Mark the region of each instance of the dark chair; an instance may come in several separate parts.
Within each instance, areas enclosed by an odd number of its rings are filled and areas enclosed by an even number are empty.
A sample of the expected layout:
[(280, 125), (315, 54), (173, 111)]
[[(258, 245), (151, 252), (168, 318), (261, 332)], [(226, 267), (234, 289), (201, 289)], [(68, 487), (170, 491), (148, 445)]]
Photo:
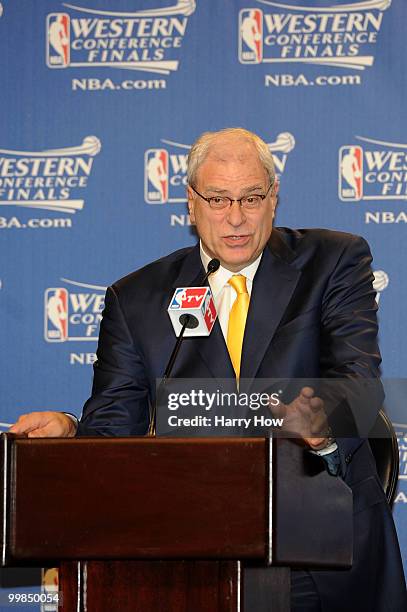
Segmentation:
[(376, 463), (377, 471), (389, 504), (392, 508), (395, 496), (399, 473), (399, 454), (397, 438), (393, 425), (382, 408), (378, 415), (376, 422), (369, 435), (369, 441)]

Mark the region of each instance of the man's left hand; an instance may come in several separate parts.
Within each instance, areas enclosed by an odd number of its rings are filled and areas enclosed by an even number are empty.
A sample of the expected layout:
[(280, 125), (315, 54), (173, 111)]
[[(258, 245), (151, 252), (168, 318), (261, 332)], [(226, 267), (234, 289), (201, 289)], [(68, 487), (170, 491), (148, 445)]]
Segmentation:
[(284, 419), (283, 429), (292, 433), (298, 434), (308, 445), (313, 450), (320, 450), (326, 447), (329, 443), (329, 426), (324, 408), (324, 403), (322, 399), (314, 395), (314, 390), (310, 387), (303, 387), (297, 397), (288, 405), (281, 403), (277, 406), (271, 408), (273, 416)]

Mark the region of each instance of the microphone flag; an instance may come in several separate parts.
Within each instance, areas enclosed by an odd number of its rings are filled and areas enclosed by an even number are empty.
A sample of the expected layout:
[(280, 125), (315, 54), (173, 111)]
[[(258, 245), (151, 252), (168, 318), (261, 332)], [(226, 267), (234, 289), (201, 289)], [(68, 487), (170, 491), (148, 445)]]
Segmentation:
[(202, 287), (182, 287), (175, 290), (168, 308), (168, 312), (176, 335), (178, 338), (183, 325), (187, 320), (187, 323), (184, 335), (190, 337), (209, 336), (215, 323), (217, 316), (215, 305), (210, 287), (206, 286)]

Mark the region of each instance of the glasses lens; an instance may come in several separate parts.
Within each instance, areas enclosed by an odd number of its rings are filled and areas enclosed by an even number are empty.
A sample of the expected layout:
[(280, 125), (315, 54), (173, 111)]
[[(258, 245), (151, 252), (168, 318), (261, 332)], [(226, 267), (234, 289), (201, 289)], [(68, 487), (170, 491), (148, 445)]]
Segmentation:
[(229, 198), (225, 197), (220, 197), (216, 196), (218, 197), (213, 197), (209, 198), (209, 204), (212, 209), (215, 209), (220, 210), (225, 208), (230, 205), (231, 201)]
[(243, 198), (241, 201), (243, 207), (249, 209), (257, 208), (259, 207), (261, 203), (263, 198), (259, 195), (253, 195)]

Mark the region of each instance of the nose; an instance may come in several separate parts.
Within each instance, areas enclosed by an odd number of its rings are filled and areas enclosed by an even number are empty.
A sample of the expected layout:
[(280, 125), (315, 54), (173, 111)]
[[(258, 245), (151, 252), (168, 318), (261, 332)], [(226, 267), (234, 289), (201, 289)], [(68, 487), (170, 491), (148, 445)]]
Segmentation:
[(227, 215), (227, 221), (234, 227), (238, 227), (243, 224), (246, 220), (243, 209), (238, 201), (233, 201), (228, 210)]

